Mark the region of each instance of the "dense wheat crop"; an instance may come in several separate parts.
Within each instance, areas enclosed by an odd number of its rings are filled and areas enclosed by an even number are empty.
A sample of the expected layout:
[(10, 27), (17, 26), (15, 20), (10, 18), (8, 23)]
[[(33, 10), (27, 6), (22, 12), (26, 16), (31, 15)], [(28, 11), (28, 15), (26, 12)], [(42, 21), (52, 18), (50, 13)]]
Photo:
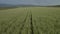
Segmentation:
[(56, 7), (23, 7), (25, 8), (20, 7), (22, 8), (9, 9), (4, 10), (0, 10), (0, 34), (60, 34), (60, 8)]

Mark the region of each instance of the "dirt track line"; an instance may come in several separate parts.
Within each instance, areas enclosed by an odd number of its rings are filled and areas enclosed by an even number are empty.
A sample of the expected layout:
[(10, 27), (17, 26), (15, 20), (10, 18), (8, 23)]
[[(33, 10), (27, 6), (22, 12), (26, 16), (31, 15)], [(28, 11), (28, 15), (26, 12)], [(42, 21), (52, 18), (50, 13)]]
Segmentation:
[(21, 34), (21, 32), (24, 28), (25, 23), (27, 19), (28, 15), (29, 12), (27, 12), (26, 16), (23, 22), (22, 21), (22, 25), (20, 29), (19, 34)]
[(31, 34), (34, 34), (33, 29), (33, 25), (32, 16), (32, 12), (30, 10), (30, 20), (31, 30)]

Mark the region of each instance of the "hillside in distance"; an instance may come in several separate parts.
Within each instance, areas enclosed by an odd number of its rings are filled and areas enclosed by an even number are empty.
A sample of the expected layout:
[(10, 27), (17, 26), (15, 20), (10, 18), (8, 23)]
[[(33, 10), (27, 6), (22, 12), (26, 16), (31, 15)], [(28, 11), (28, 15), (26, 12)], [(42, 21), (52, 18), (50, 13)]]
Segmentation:
[(0, 4), (0, 7), (10, 7), (14, 5), (8, 4)]
[(27, 4), (20, 4), (16, 5), (8, 4), (0, 4), (0, 8), (5, 8), (9, 7), (10, 8), (21, 7), (60, 7), (60, 5), (51, 5), (45, 6), (39, 5)]
[(20, 4), (16, 5), (8, 4), (0, 4), (0, 7), (30, 7), (39, 6), (41, 5), (37, 5), (29, 4)]

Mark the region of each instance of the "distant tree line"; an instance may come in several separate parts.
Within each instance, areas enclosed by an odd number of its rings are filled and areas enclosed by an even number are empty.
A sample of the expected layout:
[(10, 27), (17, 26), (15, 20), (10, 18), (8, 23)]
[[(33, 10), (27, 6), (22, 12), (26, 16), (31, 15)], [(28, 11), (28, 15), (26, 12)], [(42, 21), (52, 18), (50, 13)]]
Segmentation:
[(51, 6), (45, 6), (48, 7), (60, 7), (60, 5), (53, 5)]
[(14, 6), (6, 7), (0, 7), (0, 9), (9, 9), (13, 8), (24, 7), (60, 7), (60, 5), (52, 5), (46, 6), (34, 5), (12, 5)]

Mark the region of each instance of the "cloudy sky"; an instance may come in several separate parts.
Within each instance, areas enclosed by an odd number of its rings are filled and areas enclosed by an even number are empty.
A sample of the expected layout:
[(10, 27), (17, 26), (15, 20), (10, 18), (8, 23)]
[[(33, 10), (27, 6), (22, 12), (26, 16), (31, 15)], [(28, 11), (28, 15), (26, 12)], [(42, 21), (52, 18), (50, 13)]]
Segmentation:
[(9, 4), (29, 4), (40, 5), (60, 5), (60, 0), (0, 0), (0, 5), (1, 3), (6, 4), (4, 3)]

